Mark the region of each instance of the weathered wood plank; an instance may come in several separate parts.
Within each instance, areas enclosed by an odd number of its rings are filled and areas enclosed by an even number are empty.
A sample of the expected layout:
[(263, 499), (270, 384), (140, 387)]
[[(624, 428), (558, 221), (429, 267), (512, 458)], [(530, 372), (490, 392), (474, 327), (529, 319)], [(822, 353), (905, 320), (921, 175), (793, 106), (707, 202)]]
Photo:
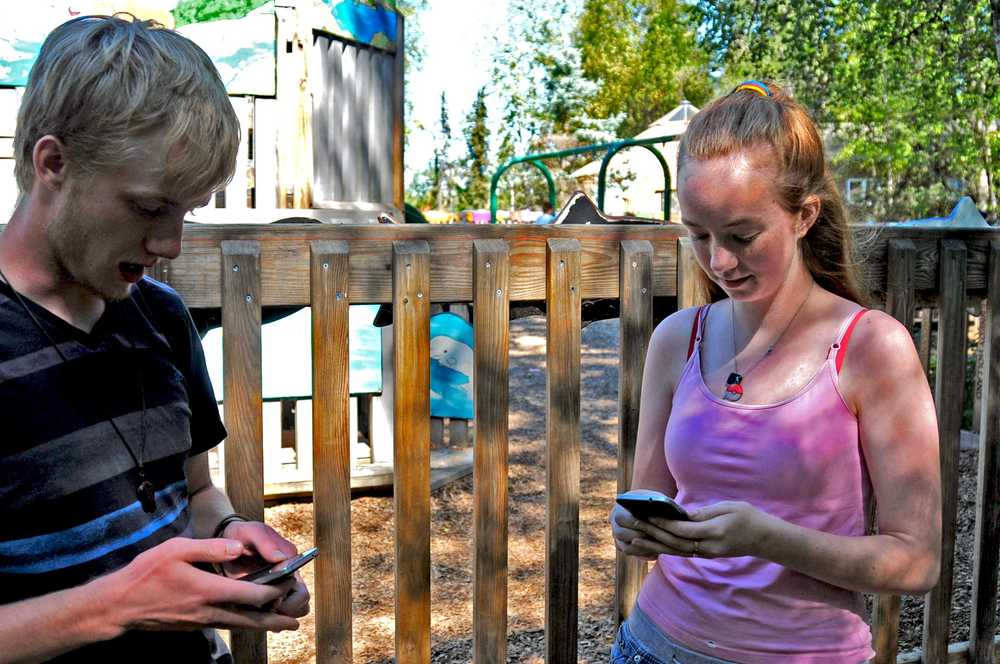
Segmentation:
[(246, 97), (230, 97), (229, 99), (240, 125), (240, 140), (237, 154), (236, 167), (232, 178), (225, 188), (225, 207), (229, 209), (246, 209), (248, 205), (249, 182), (248, 175), (250, 169), (249, 162), (249, 128), (251, 124), (252, 105)]
[(315, 241), (311, 245), (311, 289), (313, 384), (313, 496), (315, 515), (315, 543), (320, 551), (316, 564), (314, 603), (316, 614), (316, 663), (349, 664), (352, 660), (351, 507), (351, 456), (349, 388), (349, 302), (348, 298), (349, 250), (346, 242)]
[(967, 251), (965, 244), (959, 240), (943, 240), (940, 254), (940, 282), (941, 302), (936, 361), (935, 398), (938, 416), (942, 489), (942, 552), (940, 580), (927, 596), (925, 604), (923, 639), (923, 647), (927, 660), (933, 662), (943, 661), (947, 653), (953, 585), (953, 564), (958, 502), (959, 461), (965, 362), (965, 346), (967, 325), (966, 300), (965, 296)]
[(393, 245), (392, 271), (393, 275), (394, 399), (394, 502), (396, 570), (395, 619), (396, 662), (400, 664), (425, 664), (430, 661), (430, 433), (429, 429), (430, 397), (429, 315), (430, 251), (426, 242), (398, 242)]
[[(886, 303), (886, 311), (909, 329), (913, 328), (915, 298), (914, 285), (914, 267), (916, 259), (916, 248), (911, 240), (892, 240), (889, 244), (889, 268), (887, 280)], [(897, 659), (901, 600), (899, 595), (882, 594), (875, 597), (874, 601), (872, 627), (873, 637), (873, 647), (877, 653), (873, 664), (893, 664)], [(873, 515), (869, 518), (872, 524), (877, 523)], [(875, 507), (873, 499), (871, 507)]]
[(702, 304), (704, 299), (699, 284), (701, 270), (696, 261), (690, 239), (684, 237), (677, 240), (677, 251), (676, 292), (678, 299), (678, 310)]
[(450, 446), (463, 446), (468, 444), (469, 432), (469, 424), (468, 420), (455, 418), (450, 418), (448, 425), (448, 438)]
[(254, 207), (262, 209), (274, 209), (278, 207), (278, 173), (277, 136), (279, 119), (277, 115), (278, 107), (276, 99), (254, 98), (253, 164), (254, 178)]
[(343, 240), (351, 243), (350, 300), (355, 303), (391, 302), (391, 245), (396, 240), (427, 240), (434, 243), (431, 258), (431, 294), (434, 302), (459, 302), (472, 300), (472, 266), (469, 242), (478, 239), (506, 239), (511, 247), (511, 301), (545, 300), (545, 240), (552, 236), (580, 238), (582, 249), (582, 297), (618, 297), (618, 243), (622, 240), (652, 240), (656, 251), (654, 266), (654, 295), (675, 295), (676, 228), (632, 226), (628, 228), (584, 227), (586, 231), (526, 225), (451, 225), (443, 228), (432, 225), (354, 225), (313, 224), (307, 225), (187, 225), (182, 255), (171, 263), (172, 284), (192, 307), (219, 307), (218, 243), (224, 239), (252, 240), (262, 242), (262, 304), (309, 304), (308, 243), (314, 240)]
[(443, 446), (444, 442), (444, 423), (442, 418), (436, 417), (432, 417), (429, 424), (430, 428), (430, 439), (433, 446), (438, 447)]
[[(227, 431), (225, 464), (226, 490), (235, 510), (254, 520), (264, 521), (263, 427), (261, 353), (260, 249), (256, 242), (232, 241), (221, 244), (222, 302), (224, 383), (225, 403), (224, 415)], [(232, 648), (235, 659), (240, 662), (263, 663), (267, 661), (266, 633), (232, 630)]]
[(919, 310), (919, 320), (918, 327), (920, 334), (918, 348), (918, 352), (925, 375), (929, 377), (930, 359), (932, 335), (932, 309), (928, 307), (924, 307)]
[[(652, 276), (653, 246), (647, 241), (622, 241), (621, 246), (620, 269), (620, 299), (619, 404), (619, 433), (617, 490), (623, 492), (629, 490), (632, 475), (640, 409), (640, 400), (645, 356), (652, 331)], [(616, 623), (620, 623), (631, 611), (647, 570), (645, 561), (616, 552)]]
[(580, 288), (581, 248), (579, 241), (568, 239), (550, 239), (547, 243), (546, 279), (547, 285), (547, 412), (546, 483), (547, 491), (545, 636), (546, 634), (546, 664), (575, 664), (577, 660), (578, 617), (580, 455), (580, 370), (581, 308)]
[[(393, 194), (392, 202), (398, 209), (403, 210), (405, 193), (404, 178), (404, 147), (405, 143), (404, 134), (404, 67), (405, 59), (404, 50), (401, 46), (397, 49), (393, 62), (393, 82), (392, 107), (393, 111), (392, 146), (392, 172)], [(401, 45), (405, 43), (405, 26), (402, 12), (397, 12), (397, 43)]]
[(474, 285), (474, 329), (475, 349), (474, 353), (475, 425), (474, 507), (475, 557), (473, 610), (474, 637), (474, 661), (478, 664), (503, 664), (506, 660), (507, 618), (508, 484), (509, 340), (509, 248), (502, 240), (476, 240), (473, 245)]
[(977, 504), (970, 626), (970, 662), (977, 664), (994, 661), (996, 657), (994, 635), (997, 629), (995, 610), (997, 601), (1000, 531), (1000, 434), (1000, 242), (993, 242), (990, 254), (990, 277), (986, 310), (982, 322), (985, 332), (984, 371), (980, 428), (980, 443), (978, 467)]

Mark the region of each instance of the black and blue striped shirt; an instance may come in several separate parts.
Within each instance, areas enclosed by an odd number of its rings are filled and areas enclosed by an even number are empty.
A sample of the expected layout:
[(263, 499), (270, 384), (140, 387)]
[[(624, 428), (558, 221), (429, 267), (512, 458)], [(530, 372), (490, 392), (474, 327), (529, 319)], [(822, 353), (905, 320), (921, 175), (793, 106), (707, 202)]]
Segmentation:
[[(79, 585), (124, 566), (142, 552), (173, 537), (191, 534), (185, 463), (189, 457), (211, 449), (225, 437), (197, 333), (181, 298), (165, 285), (145, 278), (134, 288), (130, 298), (110, 303), (91, 332), (82, 332), (33, 302), (25, 301), (62, 353), (64, 361), (4, 283), (0, 282), (0, 504), (0, 605)], [(78, 651), (57, 661), (123, 661), (139, 656), (135, 649), (171, 656), (167, 661), (209, 661), (210, 636), (197, 633), (136, 633)], [(156, 492), (156, 513), (145, 513), (136, 498), (137, 468), (132, 456), (109, 422), (113, 419), (136, 457), (140, 454)]]

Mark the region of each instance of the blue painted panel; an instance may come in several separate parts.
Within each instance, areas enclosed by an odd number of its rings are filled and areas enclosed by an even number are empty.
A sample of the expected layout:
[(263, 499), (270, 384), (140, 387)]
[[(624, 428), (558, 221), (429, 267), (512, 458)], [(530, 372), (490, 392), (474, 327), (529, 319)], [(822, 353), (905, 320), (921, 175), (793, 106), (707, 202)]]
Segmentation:
[(473, 389), (474, 351), (473, 328), (468, 322), (455, 314), (441, 313), (430, 318), (430, 388), (431, 416), (467, 419), (474, 418), (474, 394)]
[[(307, 306), (293, 314), (262, 327), (262, 374), (264, 399), (291, 398), (310, 398), (312, 393), (311, 309)], [(349, 309), (350, 394), (376, 394), (382, 392), (382, 369), (381, 330), (371, 325), (379, 305), (352, 305)], [(223, 401), (223, 336), (221, 328), (214, 328), (203, 339), (207, 364), (217, 399)]]

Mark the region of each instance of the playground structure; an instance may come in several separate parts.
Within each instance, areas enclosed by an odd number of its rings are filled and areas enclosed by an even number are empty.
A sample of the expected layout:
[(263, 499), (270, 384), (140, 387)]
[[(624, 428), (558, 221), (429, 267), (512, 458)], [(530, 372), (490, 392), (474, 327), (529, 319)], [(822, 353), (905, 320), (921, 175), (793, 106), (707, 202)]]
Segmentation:
[[(475, 306), (475, 514), (474, 649), (477, 662), (505, 662), (507, 623), (507, 515), (508, 309), (511, 302), (545, 299), (547, 303), (547, 396), (546, 662), (576, 663), (580, 481), (580, 306), (585, 298), (619, 298), (621, 307), (619, 488), (626, 489), (631, 477), (643, 359), (651, 329), (653, 296), (676, 298), (677, 307), (695, 305), (694, 262), (683, 229), (667, 225), (516, 226), (463, 224), (446, 228), (430, 225), (199, 226), (187, 229), (182, 256), (170, 264), (165, 278), (193, 306), (222, 307), (223, 327), (230, 341), (225, 348), (227, 451), (225, 462), (228, 491), (238, 511), (263, 517), (261, 306), (312, 304), (313, 470), (316, 542), (322, 553), (317, 565), (315, 594), (317, 662), (351, 661), (350, 431), (348, 400), (348, 304), (392, 303), (394, 322), (394, 487), (396, 543), (396, 662), (430, 662), (430, 304), (469, 301)], [(896, 318), (919, 332), (922, 361), (937, 353), (935, 395), (940, 424), (944, 511), (942, 572), (939, 584), (928, 596), (922, 651), (900, 655), (900, 662), (994, 661), (1000, 498), (1000, 315), (1000, 230), (887, 227), (877, 237), (865, 266), (874, 297)], [(954, 550), (966, 337), (970, 306), (983, 316), (986, 376), (982, 388), (977, 529), (970, 644), (948, 644), (948, 625), (953, 593), (952, 554)], [(873, 629), (880, 664), (897, 661), (898, 596), (879, 596), (874, 604)], [(620, 619), (630, 608), (644, 573), (643, 563), (619, 558), (615, 601)], [(235, 633), (233, 642), (238, 662), (264, 662), (266, 657), (264, 637)], [(936, 345), (930, 345), (931, 310), (937, 317)]]

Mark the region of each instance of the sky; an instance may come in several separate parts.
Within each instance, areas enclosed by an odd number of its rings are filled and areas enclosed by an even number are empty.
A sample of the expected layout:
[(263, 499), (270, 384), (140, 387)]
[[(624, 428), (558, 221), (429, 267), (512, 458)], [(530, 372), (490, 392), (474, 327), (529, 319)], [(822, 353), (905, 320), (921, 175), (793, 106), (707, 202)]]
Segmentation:
[(408, 185), (414, 172), (422, 170), (434, 155), (434, 131), (439, 124), (440, 94), (446, 92), (452, 135), (461, 136), (461, 127), (479, 88), (489, 81), (494, 37), (502, 32), (507, 6), (507, 0), (429, 0), (428, 7), (418, 18), (425, 55), (421, 71), (412, 74), (405, 94), (413, 105), (412, 117), (408, 118), (410, 135), (405, 158), (407, 168), (406, 179)]

